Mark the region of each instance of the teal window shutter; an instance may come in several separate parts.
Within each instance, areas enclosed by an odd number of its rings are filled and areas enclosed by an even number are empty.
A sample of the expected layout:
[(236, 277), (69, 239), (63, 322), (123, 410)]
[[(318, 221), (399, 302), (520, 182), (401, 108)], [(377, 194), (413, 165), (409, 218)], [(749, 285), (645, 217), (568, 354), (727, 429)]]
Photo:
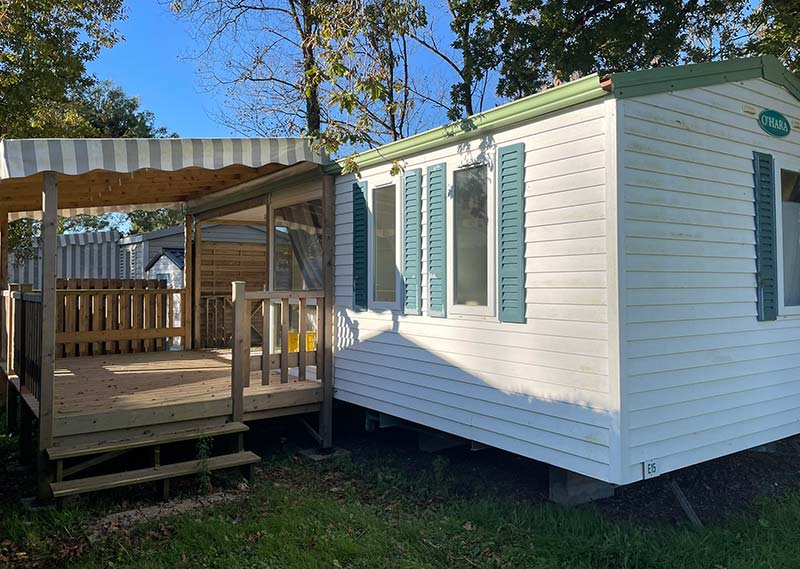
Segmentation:
[(366, 310), (368, 305), (368, 222), (367, 191), (367, 181), (353, 183), (353, 302), (355, 310)]
[(756, 247), (757, 290), (757, 318), (761, 321), (769, 321), (776, 320), (778, 314), (777, 261), (776, 198), (773, 157), (768, 154), (754, 152), (754, 187), (755, 209)]
[(403, 263), (404, 299), (404, 313), (409, 314), (421, 314), (421, 308), (421, 215), (421, 202), (422, 172), (420, 168), (408, 171), (404, 174), (403, 189)]
[(428, 314), (432, 317), (446, 317), (447, 295), (446, 269), (447, 265), (446, 246), (446, 164), (431, 165), (427, 170), (427, 226), (428, 294)]
[(499, 278), (498, 288), (499, 302), (499, 321), (504, 322), (525, 323), (525, 270), (524, 247), (524, 144), (519, 143), (498, 149), (498, 201), (499, 205), (498, 222), (499, 256), (498, 260)]

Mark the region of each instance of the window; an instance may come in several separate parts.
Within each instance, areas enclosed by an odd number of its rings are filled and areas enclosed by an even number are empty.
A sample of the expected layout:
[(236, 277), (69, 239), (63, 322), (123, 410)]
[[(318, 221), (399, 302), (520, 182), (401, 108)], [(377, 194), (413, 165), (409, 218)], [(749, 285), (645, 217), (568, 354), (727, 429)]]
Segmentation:
[(487, 166), (479, 166), (455, 171), (453, 182), (453, 226), (454, 304), (470, 307), (488, 307), (489, 289), (488, 269), (489, 257), (488, 246), (489, 224), (489, 212)]
[(781, 211), (783, 262), (783, 306), (800, 306), (800, 173), (780, 169)]
[(397, 220), (396, 189), (394, 185), (376, 188), (373, 192), (372, 215), (373, 269), (372, 273), (373, 281), (372, 300), (377, 303), (397, 303), (398, 278), (397, 263)]
[(273, 240), (273, 290), (321, 290), (323, 286), (322, 277), (322, 201), (315, 199), (274, 209), (273, 220), (274, 227)]

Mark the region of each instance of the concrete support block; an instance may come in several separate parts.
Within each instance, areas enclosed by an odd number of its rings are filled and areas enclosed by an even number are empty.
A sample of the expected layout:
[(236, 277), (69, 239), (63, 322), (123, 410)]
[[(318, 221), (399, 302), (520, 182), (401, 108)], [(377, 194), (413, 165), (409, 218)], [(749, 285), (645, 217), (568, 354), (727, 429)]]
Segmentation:
[(614, 486), (608, 483), (588, 477), (558, 467), (550, 466), (549, 471), (549, 499), (558, 504), (570, 506), (610, 497), (614, 495)]

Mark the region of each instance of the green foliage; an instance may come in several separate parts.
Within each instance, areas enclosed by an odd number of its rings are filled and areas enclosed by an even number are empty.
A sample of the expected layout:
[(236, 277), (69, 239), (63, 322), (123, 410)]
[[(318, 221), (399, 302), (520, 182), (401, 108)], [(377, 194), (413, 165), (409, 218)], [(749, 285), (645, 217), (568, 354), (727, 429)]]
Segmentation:
[(154, 114), (150, 111), (140, 109), (140, 103), (138, 98), (126, 95), (124, 91), (118, 86), (109, 81), (104, 81), (93, 86), (82, 99), (81, 114), (92, 128), (94, 136), (109, 138), (159, 138), (168, 136), (168, 132), (165, 126), (156, 126)]
[(112, 24), (123, 15), (122, 0), (0, 0), (0, 137), (32, 137), (87, 136), (94, 132), (81, 112), (80, 93), (90, 85), (92, 80), (86, 73), (85, 64), (95, 58), (101, 48), (113, 46), (121, 38)]
[(181, 211), (167, 208), (161, 208), (152, 211), (142, 210), (136, 210), (131, 212), (127, 215), (130, 222), (130, 233), (134, 235), (181, 225), (184, 221), (184, 216)]
[(800, 77), (800, 3), (796, 0), (764, 0), (759, 7), (750, 14), (746, 21), (746, 28), (750, 30), (751, 34), (745, 47), (746, 52), (753, 54), (770, 54), (778, 56), (794, 74)]

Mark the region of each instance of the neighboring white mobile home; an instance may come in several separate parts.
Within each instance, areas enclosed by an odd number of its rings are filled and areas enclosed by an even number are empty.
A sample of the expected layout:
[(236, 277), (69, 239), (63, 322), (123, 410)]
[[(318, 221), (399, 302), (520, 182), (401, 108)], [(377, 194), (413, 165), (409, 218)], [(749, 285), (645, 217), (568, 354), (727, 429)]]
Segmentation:
[(341, 174), (336, 181), (336, 313), (335, 397), (614, 484), (624, 484), (800, 433), (800, 82), (771, 57), (587, 77), (358, 156), (359, 174)]

